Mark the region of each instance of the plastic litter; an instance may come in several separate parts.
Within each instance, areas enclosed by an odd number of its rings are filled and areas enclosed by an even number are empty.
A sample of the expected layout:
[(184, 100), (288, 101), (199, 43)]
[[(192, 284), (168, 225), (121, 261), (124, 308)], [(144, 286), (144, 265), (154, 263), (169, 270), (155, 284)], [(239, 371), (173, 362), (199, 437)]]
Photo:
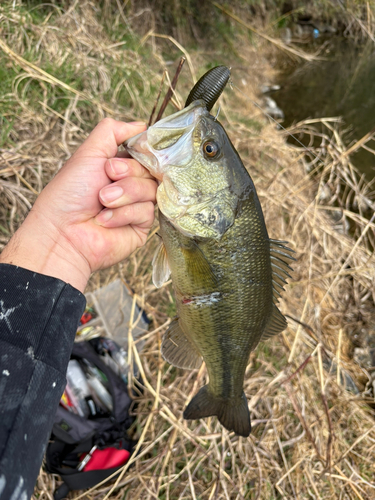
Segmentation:
[[(128, 344), (128, 333), (130, 325), (133, 303), (133, 297), (130, 291), (120, 279), (118, 279), (95, 291), (86, 294), (86, 300), (89, 305), (84, 314), (85, 318), (86, 313), (92, 314), (92, 319), (83, 323), (82, 320), (77, 332), (77, 340), (86, 340), (97, 337), (107, 337), (113, 340), (122, 348), (127, 352)], [(136, 304), (134, 308), (133, 321), (131, 327), (132, 338), (136, 340), (143, 334), (147, 333), (149, 322), (143, 310)], [(143, 346), (143, 342), (137, 342), (137, 347), (140, 352)], [(86, 328), (92, 328), (87, 331)]]
[[(93, 292), (86, 294), (87, 306), (85, 311), (81, 318), (77, 333), (76, 341), (89, 341), (104, 363), (108, 366), (127, 384), (129, 370), (127, 349), (128, 345), (128, 331), (130, 327), (134, 341), (148, 331), (148, 320), (142, 310), (136, 305), (129, 289), (119, 279)], [(73, 359), (69, 361), (67, 376), (67, 385), (60, 402), (62, 406), (71, 412), (86, 418), (91, 418), (98, 414), (109, 413), (113, 412), (113, 400), (108, 388), (108, 381), (103, 372), (87, 360), (78, 360)], [(143, 346), (143, 341), (136, 343), (139, 351)]]
[(80, 416), (85, 417), (93, 416), (97, 413), (95, 404), (85, 374), (78, 361), (73, 359), (69, 361), (67, 372), (67, 380), (68, 394), (70, 391), (70, 399), (74, 406)]

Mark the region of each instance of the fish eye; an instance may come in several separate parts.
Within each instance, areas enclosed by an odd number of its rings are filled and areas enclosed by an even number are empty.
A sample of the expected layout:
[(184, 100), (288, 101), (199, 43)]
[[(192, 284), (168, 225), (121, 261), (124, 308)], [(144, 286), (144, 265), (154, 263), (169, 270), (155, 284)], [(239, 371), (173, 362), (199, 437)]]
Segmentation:
[(206, 141), (203, 145), (203, 151), (206, 157), (212, 158), (214, 157), (218, 154), (219, 150), (219, 147), (217, 143), (213, 141)]

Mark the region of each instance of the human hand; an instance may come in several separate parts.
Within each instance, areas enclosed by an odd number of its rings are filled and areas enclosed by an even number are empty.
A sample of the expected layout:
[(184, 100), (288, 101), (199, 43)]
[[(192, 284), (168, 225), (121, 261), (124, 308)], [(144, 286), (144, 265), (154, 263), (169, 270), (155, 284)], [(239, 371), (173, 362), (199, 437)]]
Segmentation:
[(62, 279), (83, 292), (90, 274), (94, 271), (108, 267), (121, 261), (146, 242), (147, 236), (154, 219), (154, 207), (157, 185), (150, 173), (134, 159), (116, 157), (119, 145), (129, 138), (145, 130), (145, 125), (137, 122), (126, 123), (104, 118), (53, 179), (42, 191), (24, 222), (12, 238), (0, 256), (0, 262), (14, 264), (44, 274)]

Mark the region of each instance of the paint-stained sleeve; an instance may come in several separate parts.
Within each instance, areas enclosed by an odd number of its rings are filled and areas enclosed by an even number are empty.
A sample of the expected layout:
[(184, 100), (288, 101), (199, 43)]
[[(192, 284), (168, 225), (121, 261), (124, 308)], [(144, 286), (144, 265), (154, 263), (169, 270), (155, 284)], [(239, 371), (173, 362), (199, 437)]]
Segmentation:
[(85, 306), (85, 298), (79, 291), (61, 280), (29, 271), (12, 265), (0, 264), (0, 500), (28, 500), (32, 494), (43, 457), (57, 407), (66, 383), (65, 374), (73, 345), (76, 329)]

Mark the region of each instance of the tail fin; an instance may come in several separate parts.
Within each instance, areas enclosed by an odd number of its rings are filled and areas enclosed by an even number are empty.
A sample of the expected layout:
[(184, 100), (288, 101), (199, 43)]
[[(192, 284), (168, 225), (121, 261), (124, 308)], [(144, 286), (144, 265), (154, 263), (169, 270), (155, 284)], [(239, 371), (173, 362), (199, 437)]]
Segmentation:
[(183, 414), (184, 419), (196, 419), (205, 418), (211, 416), (217, 416), (220, 422), (227, 430), (232, 431), (241, 436), (248, 437), (251, 431), (250, 414), (246, 397), (244, 392), (239, 400), (230, 399), (226, 400), (216, 397), (209, 392), (207, 385), (200, 389), (187, 406)]

